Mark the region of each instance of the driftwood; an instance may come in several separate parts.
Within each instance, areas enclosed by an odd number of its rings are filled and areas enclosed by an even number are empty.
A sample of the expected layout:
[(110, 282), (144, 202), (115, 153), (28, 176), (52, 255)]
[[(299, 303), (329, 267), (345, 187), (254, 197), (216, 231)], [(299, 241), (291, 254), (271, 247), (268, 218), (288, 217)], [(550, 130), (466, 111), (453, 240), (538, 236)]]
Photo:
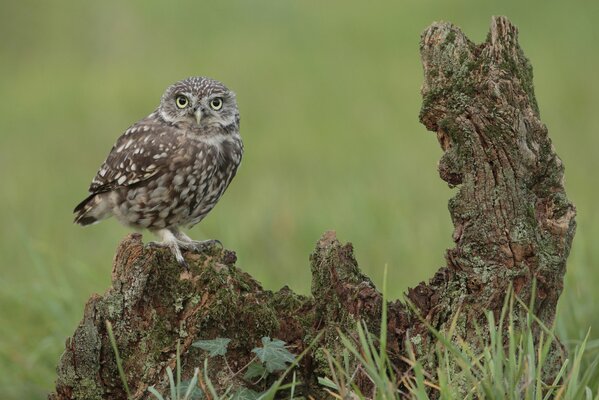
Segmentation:
[[(454, 225), (455, 247), (446, 252), (446, 263), (427, 284), (421, 283), (406, 294), (413, 308), (400, 301), (388, 303), (389, 353), (399, 372), (406, 370), (400, 359), (408, 347), (434, 367), (434, 340), (423, 320), (442, 331), (455, 319), (457, 333), (474, 346), (480, 342), (473, 325), (484, 325), (486, 309), (498, 314), (509, 286), (526, 302), (535, 293), (534, 312), (545, 324), (552, 324), (575, 227), (575, 207), (568, 201), (563, 186), (563, 167), (553, 148), (545, 126), (541, 123), (532, 85), (532, 69), (517, 42), (517, 29), (504, 17), (494, 17), (486, 42), (475, 46), (458, 28), (448, 23), (433, 23), (421, 36), (421, 56), (424, 67), (423, 102), (420, 119), (427, 128), (436, 133), (444, 153), (439, 164), (440, 178), (459, 189), (448, 205)], [(104, 321), (111, 321), (133, 399), (146, 398), (149, 384), (166, 393), (166, 366), (176, 367), (176, 344), (179, 340), (184, 380), (201, 364), (205, 353), (190, 345), (198, 339), (229, 338), (228, 365), (218, 356), (210, 360), (209, 375), (217, 388), (248, 384), (239, 376), (232, 377), (231, 371), (237, 371), (251, 359), (251, 351), (264, 335), (286, 341), (297, 355), (321, 332), (321, 339), (297, 367), (306, 393), (319, 393), (315, 377), (329, 374), (323, 348), (336, 354), (341, 347), (338, 330), (355, 337), (356, 321), (363, 320), (375, 334), (380, 326), (382, 296), (369, 279), (360, 272), (350, 244), (341, 244), (332, 232), (326, 232), (318, 242), (311, 257), (312, 297), (297, 295), (286, 287), (275, 293), (263, 289), (259, 283), (235, 265), (235, 253), (215, 248), (201, 254), (185, 254), (191, 271), (183, 270), (167, 251), (144, 247), (139, 234), (130, 235), (120, 244), (114, 262), (111, 287), (103, 296), (95, 295), (86, 304), (83, 318), (73, 337), (69, 338), (57, 369), (58, 377), (52, 399), (126, 398)], [(368, 391), (369, 379), (358, 375), (358, 384)], [(532, 291), (533, 281), (537, 281), (537, 292)], [(555, 348), (556, 365), (560, 355)]]

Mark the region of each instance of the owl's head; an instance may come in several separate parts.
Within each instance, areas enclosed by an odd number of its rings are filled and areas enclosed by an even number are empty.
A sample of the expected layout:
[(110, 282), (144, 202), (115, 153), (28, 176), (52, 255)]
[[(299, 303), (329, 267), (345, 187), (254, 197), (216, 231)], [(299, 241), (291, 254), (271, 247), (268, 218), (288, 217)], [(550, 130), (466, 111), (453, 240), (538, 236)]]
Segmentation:
[(238, 128), (239, 122), (239, 114), (235, 94), (220, 82), (206, 77), (191, 77), (175, 83), (168, 87), (162, 97), (158, 111), (161, 117), (167, 122), (196, 128), (219, 127), (229, 130), (233, 128)]

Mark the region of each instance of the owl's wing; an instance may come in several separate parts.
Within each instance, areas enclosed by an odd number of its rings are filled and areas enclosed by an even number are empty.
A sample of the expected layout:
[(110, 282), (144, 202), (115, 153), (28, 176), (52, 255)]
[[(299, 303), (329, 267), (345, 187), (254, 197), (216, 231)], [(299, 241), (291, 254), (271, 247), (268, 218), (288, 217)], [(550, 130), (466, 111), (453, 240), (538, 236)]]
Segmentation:
[(96, 193), (114, 190), (120, 187), (130, 186), (149, 179), (168, 170), (173, 167), (173, 163), (185, 162), (187, 158), (185, 149), (182, 143), (181, 134), (172, 126), (162, 123), (151, 116), (132, 126), (118, 139), (90, 185), (89, 193)]

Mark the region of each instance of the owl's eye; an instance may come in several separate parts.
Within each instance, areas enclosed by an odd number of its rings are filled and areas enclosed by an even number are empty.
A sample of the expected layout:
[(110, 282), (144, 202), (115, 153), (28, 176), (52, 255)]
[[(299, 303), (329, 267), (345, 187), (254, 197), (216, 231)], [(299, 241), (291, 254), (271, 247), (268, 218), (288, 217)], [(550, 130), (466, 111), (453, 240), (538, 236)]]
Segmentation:
[(178, 95), (175, 100), (176, 104), (178, 108), (182, 109), (188, 106), (189, 102), (188, 98), (182, 95)]
[(222, 98), (218, 97), (212, 99), (210, 103), (211, 108), (217, 111), (221, 109), (223, 104), (223, 102)]

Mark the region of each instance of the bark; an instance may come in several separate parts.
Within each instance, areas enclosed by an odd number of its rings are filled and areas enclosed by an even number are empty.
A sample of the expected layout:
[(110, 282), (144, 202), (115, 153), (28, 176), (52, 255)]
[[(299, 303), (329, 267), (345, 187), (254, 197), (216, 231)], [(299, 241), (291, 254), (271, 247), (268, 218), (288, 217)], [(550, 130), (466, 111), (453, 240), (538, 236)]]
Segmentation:
[[(484, 324), (487, 309), (498, 314), (509, 286), (527, 303), (534, 293), (534, 312), (545, 324), (552, 324), (575, 227), (575, 209), (566, 196), (563, 186), (563, 166), (540, 119), (533, 89), (531, 67), (518, 44), (516, 28), (504, 17), (494, 17), (486, 42), (476, 46), (458, 28), (448, 23), (433, 23), (422, 35), (420, 49), (424, 68), (423, 103), (420, 118), (423, 124), (437, 135), (444, 153), (438, 166), (441, 178), (459, 190), (449, 203), (455, 247), (446, 251), (446, 264), (429, 281), (409, 290), (406, 297), (413, 306), (398, 300), (388, 304), (389, 353), (399, 372), (406, 370), (400, 359), (409, 345), (434, 371), (434, 341), (426, 324), (444, 331), (453, 320), (458, 334), (475, 347), (482, 341), (473, 326)], [(190, 344), (198, 339), (231, 338), (226, 363), (222, 357), (210, 358), (209, 375), (218, 388), (249, 385), (236, 372), (251, 359), (251, 351), (264, 335), (286, 341), (297, 355), (321, 332), (321, 339), (301, 362), (299, 369), (306, 393), (319, 393), (315, 377), (329, 374), (324, 351), (338, 352), (341, 347), (338, 330), (355, 337), (355, 322), (363, 320), (375, 334), (380, 324), (383, 297), (370, 280), (360, 272), (350, 244), (340, 244), (333, 231), (323, 234), (311, 256), (312, 297), (297, 295), (286, 287), (274, 293), (263, 289), (260, 284), (237, 267), (235, 253), (215, 248), (200, 254), (185, 254), (191, 269), (184, 272), (167, 251), (144, 247), (139, 234), (130, 235), (120, 244), (114, 262), (111, 287), (103, 296), (93, 295), (85, 306), (83, 319), (72, 337), (68, 339), (57, 369), (56, 391), (49, 397), (55, 399), (125, 398), (104, 321), (111, 321), (133, 399), (146, 398), (148, 386), (154, 385), (165, 394), (167, 366), (175, 368), (177, 340), (180, 344), (184, 380), (190, 377), (194, 367), (201, 365), (205, 354)], [(368, 391), (369, 380), (359, 375), (357, 384)], [(557, 347), (552, 355), (560, 357)], [(531, 289), (536, 280), (536, 293)]]

